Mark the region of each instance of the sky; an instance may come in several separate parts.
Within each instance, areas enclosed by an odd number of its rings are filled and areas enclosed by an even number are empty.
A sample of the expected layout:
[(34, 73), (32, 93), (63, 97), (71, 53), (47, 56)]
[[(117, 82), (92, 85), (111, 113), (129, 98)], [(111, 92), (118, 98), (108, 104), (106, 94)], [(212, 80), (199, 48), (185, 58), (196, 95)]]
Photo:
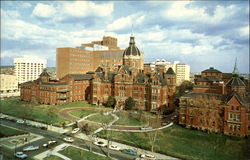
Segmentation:
[(177, 61), (190, 65), (192, 72), (199, 72), (213, 66), (223, 72), (232, 72), (236, 56), (239, 69), (241, 73), (249, 73), (249, 1), (205, 1), (102, 1), (1, 1), (1, 65), (13, 65), (13, 58), (25, 55), (46, 58), (48, 62), (47, 66), (52, 67), (56, 67), (56, 48), (65, 47), (77, 47), (84, 43), (88, 43), (92, 41), (101, 40), (103, 36), (115, 36), (118, 40), (118, 46), (123, 49), (128, 48), (130, 34), (135, 35), (135, 41), (138, 48), (144, 52), (145, 62), (152, 62), (158, 59), (165, 59), (170, 62)]

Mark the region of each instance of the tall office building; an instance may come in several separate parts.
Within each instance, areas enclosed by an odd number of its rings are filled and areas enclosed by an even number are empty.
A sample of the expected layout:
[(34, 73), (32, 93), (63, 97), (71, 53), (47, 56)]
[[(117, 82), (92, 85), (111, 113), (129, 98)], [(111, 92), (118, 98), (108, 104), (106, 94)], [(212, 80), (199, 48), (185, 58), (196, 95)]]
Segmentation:
[(21, 58), (14, 58), (15, 74), (17, 76), (17, 80), (19, 84), (22, 83), (29, 81), (31, 81), (37, 79), (42, 72), (44, 68), (46, 68), (47, 61), (46, 59), (42, 59), (34, 56), (24, 56)]
[(189, 82), (190, 78), (190, 66), (186, 64), (181, 63), (178, 61), (174, 61), (174, 63), (172, 63), (164, 59), (158, 59), (154, 62), (150, 63), (145, 63), (144, 65), (144, 69), (145, 71), (149, 71), (150, 69), (151, 73), (153, 71), (158, 71), (162, 70), (162, 72), (163, 72), (167, 71), (170, 67), (172, 68), (176, 75), (176, 85), (180, 85), (183, 81), (188, 80)]
[(123, 51), (125, 50), (120, 50), (117, 46), (117, 39), (112, 37), (103, 37), (103, 41), (94, 41), (90, 43), (83, 44), (79, 47), (74, 48), (70, 47), (61, 48), (57, 48), (56, 61), (56, 72), (57, 78), (59, 78), (60, 79), (69, 74), (84, 74), (90, 71), (95, 71), (97, 67), (102, 67), (111, 71), (119, 65), (122, 65), (123, 61)]
[(19, 96), (20, 94), (18, 87), (17, 77), (15, 75), (1, 74), (0, 75), (0, 97), (4, 97)]

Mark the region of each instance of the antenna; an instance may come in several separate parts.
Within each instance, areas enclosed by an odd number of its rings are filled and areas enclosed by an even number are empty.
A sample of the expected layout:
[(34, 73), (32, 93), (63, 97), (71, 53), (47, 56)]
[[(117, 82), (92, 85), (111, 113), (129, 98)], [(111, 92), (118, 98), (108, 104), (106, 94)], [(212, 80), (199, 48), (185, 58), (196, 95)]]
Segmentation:
[(131, 36), (133, 36), (133, 24), (132, 22), (131, 32)]

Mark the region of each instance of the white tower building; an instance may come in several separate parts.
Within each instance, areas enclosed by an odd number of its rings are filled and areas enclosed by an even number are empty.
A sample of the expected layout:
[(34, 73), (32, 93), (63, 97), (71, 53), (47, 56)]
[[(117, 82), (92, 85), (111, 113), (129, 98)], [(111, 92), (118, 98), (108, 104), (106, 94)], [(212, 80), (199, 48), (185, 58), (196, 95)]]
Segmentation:
[(41, 59), (37, 57), (33, 56), (24, 56), (21, 58), (14, 58), (15, 73), (17, 77), (18, 82), (19, 84), (22, 83), (29, 81), (36, 80), (42, 72), (45, 67), (46, 69), (47, 61), (46, 59)]

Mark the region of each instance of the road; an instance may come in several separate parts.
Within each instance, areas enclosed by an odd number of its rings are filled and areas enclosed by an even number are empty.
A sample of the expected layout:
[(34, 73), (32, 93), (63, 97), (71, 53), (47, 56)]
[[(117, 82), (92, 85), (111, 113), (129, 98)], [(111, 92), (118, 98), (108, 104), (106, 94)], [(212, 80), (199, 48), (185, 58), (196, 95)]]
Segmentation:
[[(49, 149), (47, 148), (42, 148), (42, 145), (50, 140), (55, 140), (59, 143), (55, 144), (58, 145), (64, 143), (63, 138), (68, 137), (65, 135), (59, 134), (59, 133), (46, 130), (39, 129), (34, 127), (21, 125), (14, 122), (3, 120), (1, 120), (1, 124), (9, 126), (23, 130), (29, 132), (43, 136), (44, 138), (41, 139), (23, 146), (16, 148), (16, 151), (22, 151), (23, 147), (30, 145), (39, 145), (41, 149), (34, 151), (32, 151), (27, 153), (29, 157), (32, 157), (45, 151)], [(103, 148), (92, 144), (90, 142), (79, 139), (74, 137), (75, 141), (72, 144), (82, 148), (89, 149), (90, 144), (91, 145), (93, 151), (104, 155), (107, 155), (107, 148)], [(110, 152), (110, 156), (117, 159), (122, 160), (129, 160), (134, 159), (137, 157), (131, 155), (125, 154), (119, 151), (109, 150)], [(4, 146), (3, 145), (1, 149), (1, 153), (4, 157), (4, 159), (9, 159), (7, 160), (15, 159), (14, 154), (15, 150), (13, 150), (9, 149)], [(30, 160), (33, 158), (27, 158)]]

